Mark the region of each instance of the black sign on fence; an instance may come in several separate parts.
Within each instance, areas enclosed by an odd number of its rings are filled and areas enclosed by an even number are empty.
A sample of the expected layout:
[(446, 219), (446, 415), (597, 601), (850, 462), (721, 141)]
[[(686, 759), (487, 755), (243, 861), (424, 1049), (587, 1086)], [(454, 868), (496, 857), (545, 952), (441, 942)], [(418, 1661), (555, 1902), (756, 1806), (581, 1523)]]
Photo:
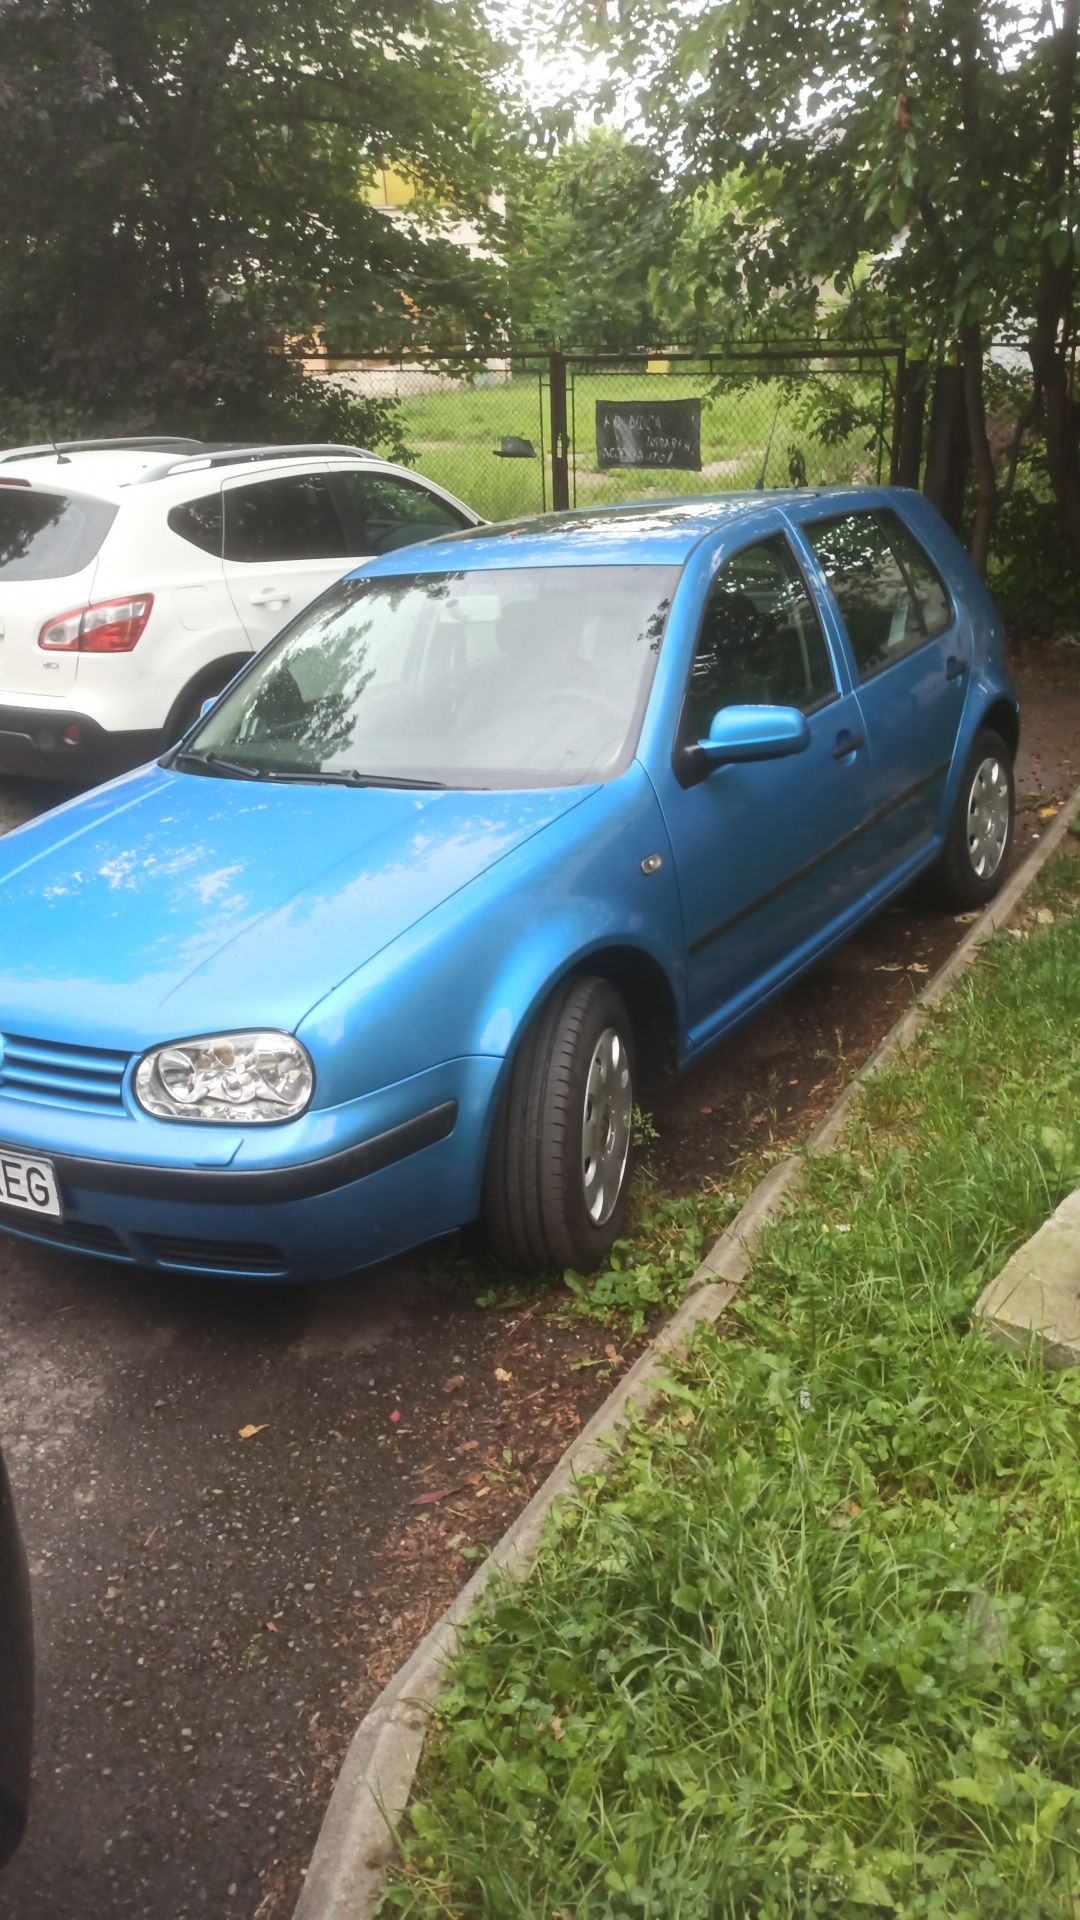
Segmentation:
[(701, 399), (596, 402), (597, 468), (673, 468), (697, 471), (701, 470)]

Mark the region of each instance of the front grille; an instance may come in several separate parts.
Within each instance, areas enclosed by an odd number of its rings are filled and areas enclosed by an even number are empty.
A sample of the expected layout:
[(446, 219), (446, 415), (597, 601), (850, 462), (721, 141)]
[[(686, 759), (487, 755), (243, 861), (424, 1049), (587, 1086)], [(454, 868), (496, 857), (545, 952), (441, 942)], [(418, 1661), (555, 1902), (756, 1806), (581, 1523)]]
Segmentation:
[(271, 1245), (228, 1241), (203, 1241), (189, 1238), (146, 1234), (142, 1236), (160, 1267), (180, 1270), (266, 1277), (284, 1277), (287, 1271), (287, 1260), (280, 1250)]
[(123, 1110), (122, 1087), (130, 1056), (124, 1053), (6, 1034), (0, 1037), (0, 1093), (44, 1105), (108, 1112)]
[(88, 1254), (102, 1255), (131, 1262), (133, 1257), (118, 1235), (108, 1227), (87, 1223), (61, 1222), (20, 1209), (16, 1210), (0, 1208), (0, 1226), (24, 1236)]

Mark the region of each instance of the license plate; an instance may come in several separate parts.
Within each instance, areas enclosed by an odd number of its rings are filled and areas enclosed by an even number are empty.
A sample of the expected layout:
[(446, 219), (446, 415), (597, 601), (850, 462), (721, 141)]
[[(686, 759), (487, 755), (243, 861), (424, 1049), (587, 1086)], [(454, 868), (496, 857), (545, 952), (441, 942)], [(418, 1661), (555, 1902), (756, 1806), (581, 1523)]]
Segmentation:
[(49, 1160), (25, 1157), (0, 1148), (0, 1206), (15, 1208), (59, 1219), (62, 1215), (62, 1207), (54, 1169)]

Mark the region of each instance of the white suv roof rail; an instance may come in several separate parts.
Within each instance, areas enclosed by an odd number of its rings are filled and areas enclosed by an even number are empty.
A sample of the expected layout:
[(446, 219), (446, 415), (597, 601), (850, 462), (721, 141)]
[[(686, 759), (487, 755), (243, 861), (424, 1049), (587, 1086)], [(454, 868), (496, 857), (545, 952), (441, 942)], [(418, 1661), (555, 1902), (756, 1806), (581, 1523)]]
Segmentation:
[(121, 451), (159, 451), (188, 456), (204, 452), (205, 442), (183, 436), (166, 435), (145, 437), (121, 437), (51, 442), (20, 447), (0, 452), (0, 463), (5, 464), (52, 455), (60, 457), (75, 453)]
[(326, 456), (360, 457), (382, 461), (383, 457), (357, 446), (328, 443), (299, 443), (288, 445), (270, 445), (260, 444), (204, 450), (187, 457), (167, 461), (150, 468), (138, 477), (136, 484), (143, 484), (169, 476), (176, 476), (235, 464), (258, 463)]

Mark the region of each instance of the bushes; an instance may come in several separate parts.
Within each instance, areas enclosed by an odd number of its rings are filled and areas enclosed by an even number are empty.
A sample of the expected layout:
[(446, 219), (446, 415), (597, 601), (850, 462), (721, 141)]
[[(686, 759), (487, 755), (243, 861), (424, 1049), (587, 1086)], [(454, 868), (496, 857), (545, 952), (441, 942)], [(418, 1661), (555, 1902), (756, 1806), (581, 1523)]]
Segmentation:
[(108, 408), (51, 400), (45, 393), (0, 391), (0, 445), (36, 444), (40, 441), (136, 435), (175, 434), (217, 441), (331, 442), (362, 446), (392, 459), (405, 457), (398, 402), (354, 395), (320, 377), (308, 377), (297, 363), (282, 358), (225, 396), (178, 398), (159, 404), (118, 401)]
[(1047, 484), (1032, 473), (1028, 483), (1013, 493), (1000, 510), (992, 533), (988, 579), (1009, 630), (1026, 638), (1040, 639), (1080, 627), (1080, 558), (1071, 551)]

